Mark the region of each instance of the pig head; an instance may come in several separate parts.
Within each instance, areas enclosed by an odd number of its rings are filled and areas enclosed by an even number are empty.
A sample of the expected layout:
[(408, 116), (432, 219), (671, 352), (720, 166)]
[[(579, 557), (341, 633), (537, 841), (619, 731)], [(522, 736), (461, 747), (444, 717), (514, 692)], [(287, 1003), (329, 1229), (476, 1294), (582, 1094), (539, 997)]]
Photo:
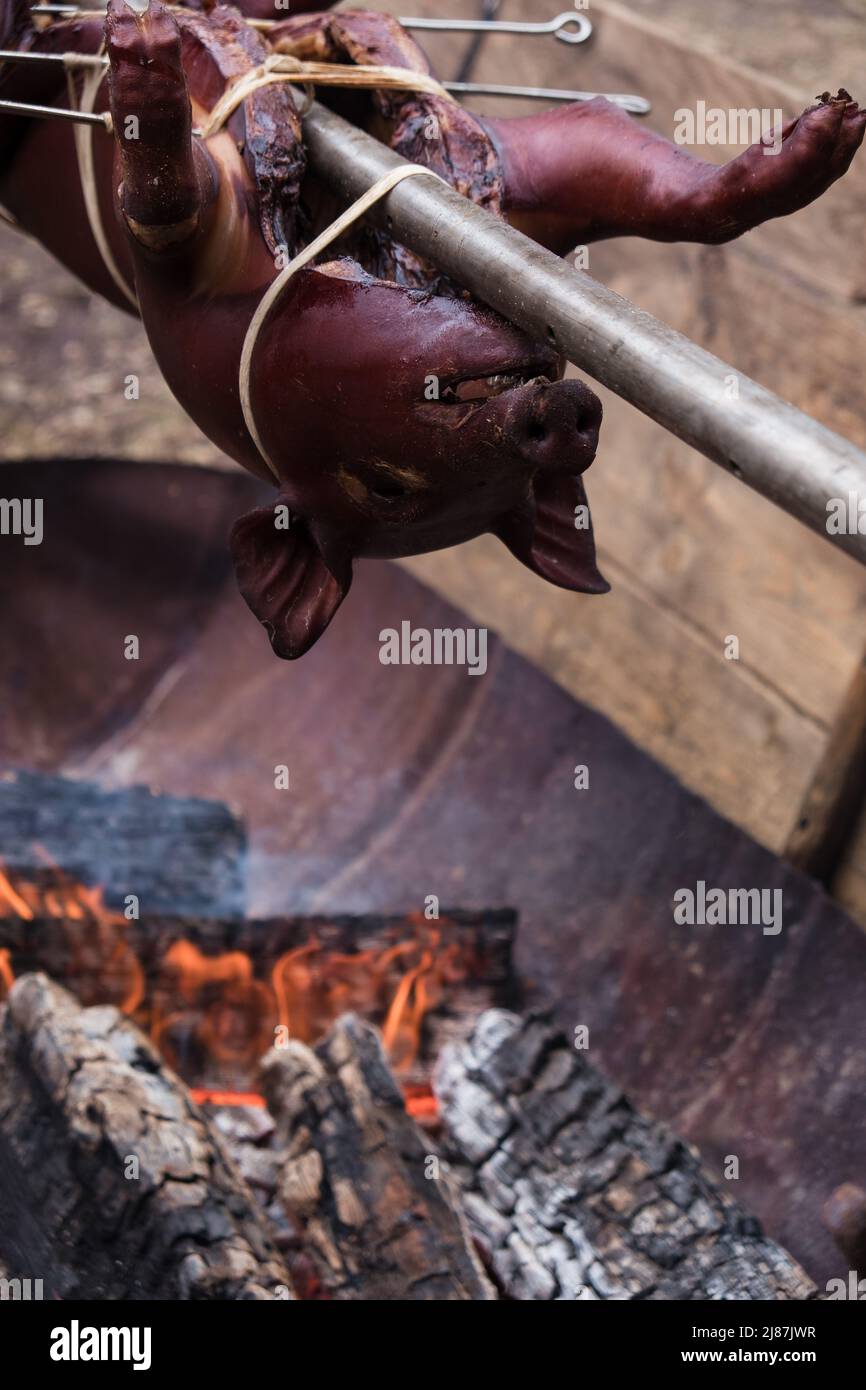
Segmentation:
[(562, 360), (482, 306), (463, 298), (436, 295), (364, 276), (355, 262), (337, 262), (299, 274), (257, 343), (251, 397), (262, 442), (280, 477), (274, 506), (258, 509), (235, 524), (231, 544), (241, 593), (269, 634), (275, 653), (290, 659), (301, 655), (318, 639), (349, 590), (355, 556), (399, 557), (447, 547), (491, 531), (533, 572), (564, 588), (598, 594), (609, 588), (596, 568), (593, 536), (581, 476), (595, 456), (602, 410), (597, 397), (579, 381), (562, 381)]

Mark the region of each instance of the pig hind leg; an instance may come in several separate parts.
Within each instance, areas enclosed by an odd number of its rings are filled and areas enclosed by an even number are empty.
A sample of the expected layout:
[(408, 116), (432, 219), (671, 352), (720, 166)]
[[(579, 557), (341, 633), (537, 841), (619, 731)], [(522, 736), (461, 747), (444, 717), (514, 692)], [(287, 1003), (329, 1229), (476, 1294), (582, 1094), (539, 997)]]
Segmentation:
[(780, 151), (770, 155), (758, 144), (724, 166), (708, 163), (639, 124), (634, 118), (603, 98), (532, 117), (486, 122), (503, 158), (506, 180), (506, 205), (511, 221), (552, 249), (564, 253), (578, 243), (628, 234), (661, 241), (726, 242), (770, 218), (792, 213), (815, 199), (846, 171), (863, 138), (866, 116), (844, 91), (835, 98), (826, 97), (784, 128)]

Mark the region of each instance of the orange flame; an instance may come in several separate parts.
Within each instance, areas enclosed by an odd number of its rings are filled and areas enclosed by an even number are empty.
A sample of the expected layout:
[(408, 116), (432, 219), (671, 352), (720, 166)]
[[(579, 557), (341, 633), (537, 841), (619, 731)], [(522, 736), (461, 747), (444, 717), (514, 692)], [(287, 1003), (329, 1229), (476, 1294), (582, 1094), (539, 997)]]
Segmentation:
[[(443, 940), (442, 924), (415, 914), (407, 920), (405, 938), (390, 945), (345, 953), (326, 948), (316, 937), (284, 954), (273, 964), (268, 981), (256, 977), (251, 957), (239, 949), (208, 956), (188, 938), (172, 942), (149, 985), (130, 939), (126, 918), (105, 906), (102, 890), (76, 883), (53, 865), (48, 884), (32, 883), (0, 871), (0, 916), (28, 921), (50, 917), (71, 925), (62, 937), (67, 979), (84, 1004), (112, 1002), (141, 1025), (173, 1067), (213, 1086), (200, 1085), (193, 1095), (205, 1102), (225, 1104), (261, 1103), (245, 1088), (261, 1056), (279, 1035), (314, 1044), (341, 1013), (351, 1010), (380, 1024), (386, 1051), (398, 1075), (410, 1073), (421, 1052), (425, 1020), (441, 1003), (449, 985), (464, 980), (473, 966), (459, 942)], [(430, 1087), (406, 1080), (409, 1111), (424, 1120), (436, 1114)], [(15, 983), (11, 952), (0, 948), (0, 1000)]]
[[(125, 918), (105, 905), (100, 887), (89, 887), (70, 879), (38, 845), (37, 850), (50, 868), (51, 882), (46, 886), (18, 878), (14, 884), (8, 874), (0, 868), (0, 918), (16, 917), (30, 922), (38, 917), (76, 923), (76, 930), (67, 932), (65, 940), (69, 956), (67, 967), (70, 976), (85, 979), (98, 976), (100, 983), (94, 995), (82, 999), (82, 1003), (111, 1002), (131, 1015), (143, 1001), (145, 990), (144, 974), (127, 937), (128, 924)], [(0, 998), (4, 997), (14, 981), (9, 951), (5, 951), (5, 968), (0, 967)]]

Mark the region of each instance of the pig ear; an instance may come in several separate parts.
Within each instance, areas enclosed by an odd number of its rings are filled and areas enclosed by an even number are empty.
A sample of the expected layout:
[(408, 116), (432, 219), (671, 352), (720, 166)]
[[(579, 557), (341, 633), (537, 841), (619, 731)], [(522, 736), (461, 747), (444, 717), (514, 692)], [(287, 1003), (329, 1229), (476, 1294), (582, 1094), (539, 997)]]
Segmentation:
[(236, 522), (229, 538), (239, 590), (254, 614), (267, 630), (275, 655), (285, 659), (296, 659), (309, 650), (323, 633), (349, 590), (352, 576), (350, 557), (330, 558), (327, 565), (305, 522), (292, 515), (286, 529), (278, 528), (277, 522), (289, 519), (288, 508), (257, 508)]
[(533, 485), (532, 499), (525, 508), (508, 514), (495, 529), (496, 534), (518, 559), (539, 576), (560, 587), (573, 591), (597, 594), (608, 593), (610, 586), (597, 569), (594, 538), (585, 489), (581, 477), (557, 476), (537, 477)]

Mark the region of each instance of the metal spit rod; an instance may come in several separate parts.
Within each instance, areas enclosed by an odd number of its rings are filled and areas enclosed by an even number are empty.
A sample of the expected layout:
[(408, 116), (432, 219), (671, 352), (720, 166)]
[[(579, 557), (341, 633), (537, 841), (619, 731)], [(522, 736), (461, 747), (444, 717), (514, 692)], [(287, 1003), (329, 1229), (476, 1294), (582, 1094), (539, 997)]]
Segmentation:
[[(769, 500), (866, 564), (866, 534), (827, 534), (828, 502), (830, 498), (866, 497), (866, 453), (709, 352), (438, 181), (418, 178), (403, 181), (369, 214), (410, 249), (422, 255), (509, 320), (549, 342), (570, 361)], [(315, 102), (304, 119), (304, 138), (313, 169), (350, 202), (401, 160), (385, 145)]]

